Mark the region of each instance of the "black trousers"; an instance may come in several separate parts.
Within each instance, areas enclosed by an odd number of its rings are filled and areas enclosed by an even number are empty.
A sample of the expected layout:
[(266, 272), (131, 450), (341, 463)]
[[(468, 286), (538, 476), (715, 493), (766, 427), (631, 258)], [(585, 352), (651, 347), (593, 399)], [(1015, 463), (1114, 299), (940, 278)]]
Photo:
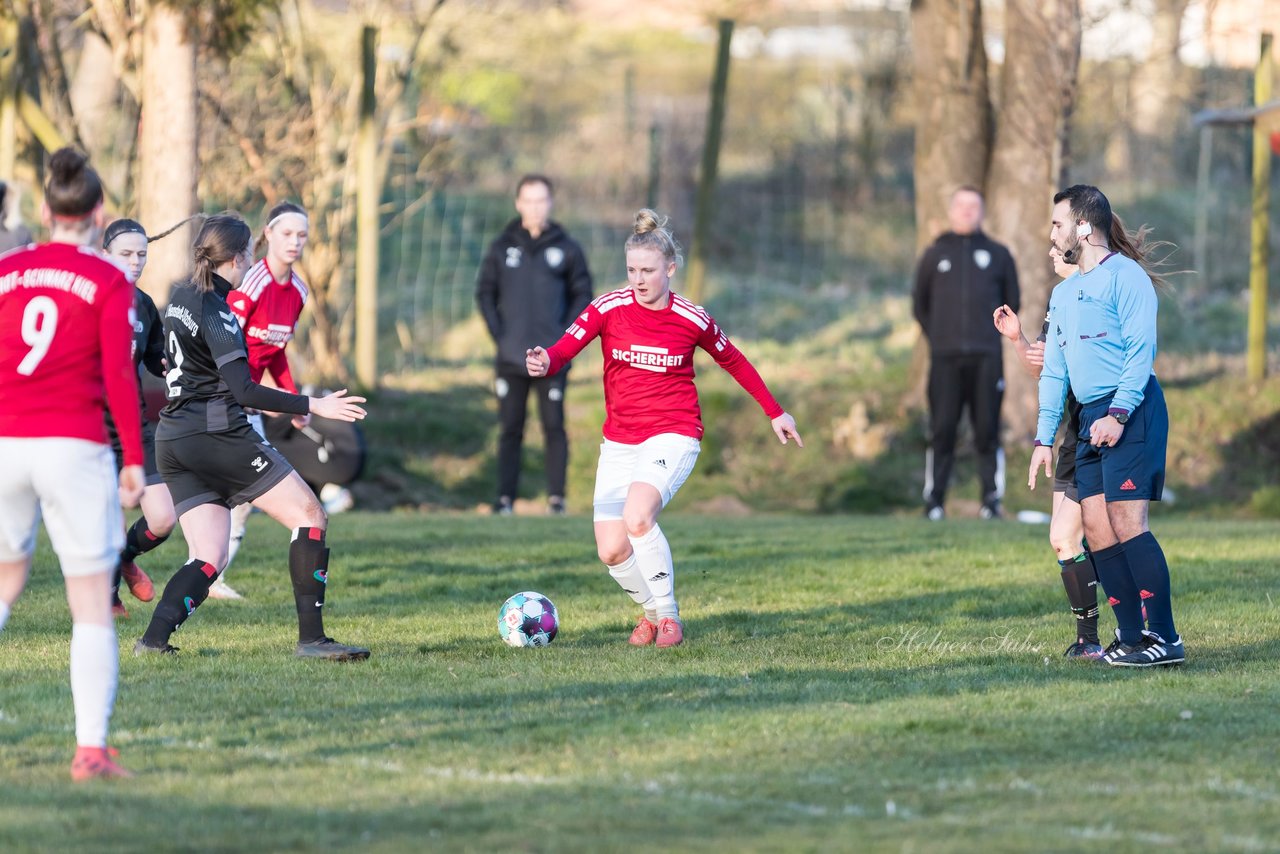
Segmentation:
[(943, 505), (954, 462), (958, 427), (963, 411), (967, 406), (973, 430), (982, 500), (986, 503), (999, 499), (1004, 493), (1003, 463), (999, 444), (1000, 412), (1004, 386), (1001, 354), (982, 355), (939, 355), (931, 360), (928, 390), (930, 413), (930, 447), (926, 462), (924, 500), (928, 506)]
[(550, 377), (532, 378), (525, 372), (499, 370), (495, 383), (498, 399), (500, 427), (498, 454), (498, 495), (516, 499), (521, 465), (521, 457), (529, 391), (534, 390), (537, 395), (541, 425), (544, 434), (547, 489), (549, 496), (564, 496), (568, 455), (568, 446), (564, 414), (564, 397), (567, 381), (567, 370)]

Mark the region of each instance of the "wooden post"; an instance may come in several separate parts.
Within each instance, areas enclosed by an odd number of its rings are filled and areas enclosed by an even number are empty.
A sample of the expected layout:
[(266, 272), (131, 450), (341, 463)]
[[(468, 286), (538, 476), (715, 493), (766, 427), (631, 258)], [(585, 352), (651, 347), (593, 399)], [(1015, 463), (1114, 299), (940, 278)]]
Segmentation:
[(17, 109), (19, 38), (19, 22), (15, 14), (9, 13), (0, 18), (0, 180), (13, 181), (16, 158)]
[(1210, 199), (1211, 195), (1210, 174), (1212, 166), (1213, 128), (1212, 123), (1201, 124), (1199, 135), (1199, 152), (1197, 174), (1196, 207), (1193, 249), (1193, 265), (1202, 282), (1208, 282), (1207, 257), (1207, 248)]
[(719, 33), (717, 57), (714, 71), (700, 178), (697, 190), (693, 239), (684, 294), (696, 304), (702, 301), (706, 270), (706, 257), (708, 252), (716, 182), (725, 108), (730, 57), (730, 47), (734, 25), (732, 20), (722, 19), (719, 23)]
[[(1250, 292), (1247, 355), (1247, 376), (1250, 381), (1259, 382), (1266, 377), (1266, 339), (1269, 248), (1268, 243), (1269, 215), (1269, 193), (1271, 153), (1264, 122), (1259, 117), (1254, 120), (1252, 174), (1253, 180), (1250, 267)], [(1260, 57), (1255, 71), (1254, 102), (1256, 108), (1260, 108), (1270, 100), (1272, 87), (1272, 33), (1264, 32), (1261, 37)]]
[(356, 152), (357, 162), (357, 180), (356, 223), (357, 237), (355, 303), (356, 324), (355, 335), (356, 376), (361, 386), (367, 390), (377, 386), (377, 314), (378, 310), (379, 222), (380, 184), (378, 180), (378, 145), (375, 119), (376, 97), (375, 93), (377, 28), (366, 24), (362, 36), (362, 88)]
[(651, 210), (657, 207), (660, 189), (662, 137), (661, 126), (655, 120), (651, 125), (649, 131), (649, 149), (648, 182), (646, 197), (646, 204)]

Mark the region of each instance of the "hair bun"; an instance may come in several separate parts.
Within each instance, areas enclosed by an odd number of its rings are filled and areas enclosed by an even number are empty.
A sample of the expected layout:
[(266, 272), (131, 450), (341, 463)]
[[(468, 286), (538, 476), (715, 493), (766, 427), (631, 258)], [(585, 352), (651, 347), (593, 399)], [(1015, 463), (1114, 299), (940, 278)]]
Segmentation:
[(638, 211), (635, 216), (634, 233), (638, 235), (645, 234), (655, 231), (666, 225), (667, 217), (660, 215), (651, 209), (645, 208)]
[(83, 172), (88, 162), (87, 156), (71, 147), (65, 147), (55, 152), (51, 157), (49, 163), (49, 169), (52, 177), (60, 183), (65, 184), (75, 180), (79, 174)]

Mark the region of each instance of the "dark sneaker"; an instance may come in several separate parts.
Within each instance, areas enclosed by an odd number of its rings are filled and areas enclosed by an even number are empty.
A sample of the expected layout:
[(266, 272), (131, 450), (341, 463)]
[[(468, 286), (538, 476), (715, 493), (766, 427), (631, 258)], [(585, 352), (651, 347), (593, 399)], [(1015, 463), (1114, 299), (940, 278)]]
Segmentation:
[(924, 517), (931, 521), (941, 521), (945, 519), (945, 509), (940, 505), (930, 505), (925, 508)]
[(566, 506), (564, 498), (559, 496), (551, 496), (548, 502), (548, 510), (550, 515), (558, 516), (562, 516), (566, 514)]
[(1103, 650), (1101, 655), (1097, 660), (1103, 663), (1110, 664), (1114, 659), (1128, 654), (1138, 647), (1136, 646), (1129, 646), (1121, 643), (1119, 636), (1119, 631), (1115, 629), (1115, 639)]
[(355, 661), (368, 659), (370, 655), (369, 649), (341, 644), (328, 636), (317, 641), (307, 642), (299, 642), (296, 648), (295, 655), (301, 658), (312, 658), (335, 661)]
[(983, 504), (980, 509), (979, 514), (980, 518), (987, 520), (999, 520), (1004, 518), (1002, 507), (1000, 501), (992, 501)]
[(493, 508), (494, 515), (505, 516), (513, 515), (514, 509), (512, 499), (506, 496), (503, 496), (498, 499)]
[(1103, 647), (1098, 643), (1093, 643), (1079, 640), (1067, 648), (1064, 653), (1064, 657), (1069, 658), (1081, 658), (1091, 660), (1100, 658), (1104, 653)]
[(1131, 667), (1151, 667), (1167, 665), (1181, 665), (1185, 659), (1184, 647), (1180, 638), (1170, 642), (1165, 641), (1159, 634), (1144, 630), (1142, 641), (1126, 655), (1117, 657), (1109, 662), (1112, 666)]
[(134, 656), (140, 656), (153, 654), (158, 655), (173, 655), (179, 652), (179, 648), (171, 645), (167, 642), (162, 646), (151, 646), (140, 639), (135, 643), (134, 650)]

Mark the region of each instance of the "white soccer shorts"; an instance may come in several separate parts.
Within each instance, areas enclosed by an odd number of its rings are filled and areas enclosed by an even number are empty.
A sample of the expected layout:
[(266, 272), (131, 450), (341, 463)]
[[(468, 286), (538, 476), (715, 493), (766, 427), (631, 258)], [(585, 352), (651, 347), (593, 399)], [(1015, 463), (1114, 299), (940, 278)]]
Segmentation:
[(64, 576), (79, 577), (114, 570), (124, 542), (124, 520), (117, 489), (118, 479), (110, 446), (81, 439), (0, 437), (0, 563), (24, 560), (34, 552), (38, 525), (42, 517)]
[(620, 520), (631, 483), (639, 482), (653, 485), (660, 492), (664, 508), (681, 487), (691, 472), (700, 452), (700, 442), (692, 437), (671, 433), (664, 433), (650, 438), (639, 444), (624, 444), (605, 439), (601, 445), (593, 500), (595, 521)]

